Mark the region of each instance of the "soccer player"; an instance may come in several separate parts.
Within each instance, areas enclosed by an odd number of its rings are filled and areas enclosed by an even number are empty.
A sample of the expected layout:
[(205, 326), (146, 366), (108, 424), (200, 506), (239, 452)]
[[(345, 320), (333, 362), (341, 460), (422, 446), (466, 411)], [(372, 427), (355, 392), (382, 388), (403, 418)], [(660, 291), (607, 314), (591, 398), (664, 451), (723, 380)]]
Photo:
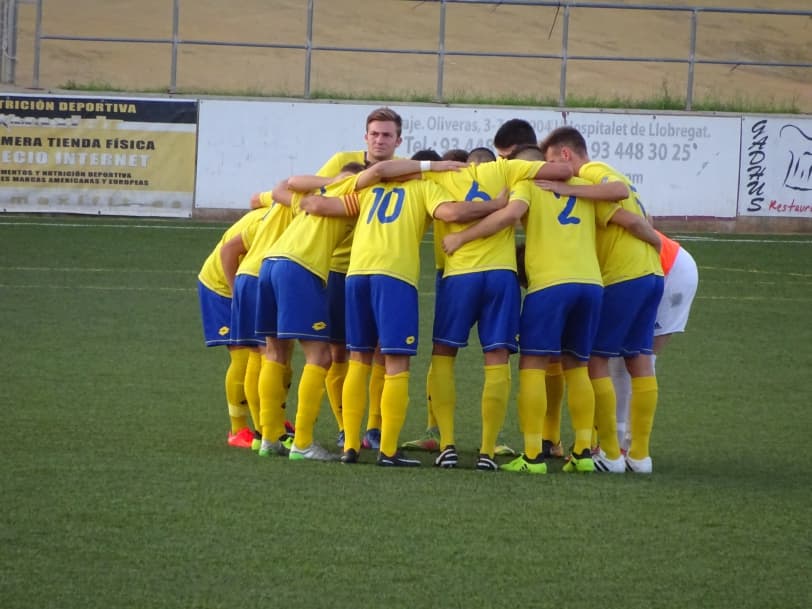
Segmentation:
[[(346, 195), (342, 198), (312, 197), (313, 213), (344, 214), (357, 205), (359, 212), (347, 280), (347, 333), (350, 362), (343, 397), (345, 432), (345, 446), (342, 462), (351, 463), (357, 462), (360, 445), (359, 429), (366, 402), (365, 390), (375, 348), (379, 344), (385, 359), (386, 373), (381, 403), (382, 421), (381, 446), (377, 462), (380, 466), (412, 466), (421, 464), (419, 460), (409, 459), (397, 451), (398, 436), (404, 421), (408, 402), (409, 360), (418, 350), (418, 319), (417, 282), (419, 274), (419, 243), (428, 221), (432, 216), (447, 221), (462, 221), (480, 218), (503, 205), (503, 201), (489, 201), (473, 204), (466, 202), (455, 203), (453, 197), (430, 180), (411, 180), (404, 182), (383, 182), (370, 188), (367, 174), (374, 170), (374, 165), (346, 184)], [(443, 162), (420, 161), (422, 169), (440, 170)]]
[[(504, 231), (463, 247), (453, 259), (446, 258), (443, 267), (443, 275), (437, 286), (433, 335), (433, 346), (428, 385), (432, 411), (439, 427), (441, 452), (434, 462), (439, 467), (456, 467), (458, 459), (455, 443), (454, 414), (456, 403), (454, 364), (458, 349), (467, 345), (471, 328), (476, 324), (484, 355), (485, 380), (481, 399), (482, 433), (477, 469), (494, 471), (497, 467), (494, 461), (497, 437), (504, 420), (510, 389), (509, 355), (517, 350), (516, 337), (518, 331), (521, 294), (516, 275), (515, 246), (513, 227), (507, 227)], [(451, 173), (428, 173), (424, 177), (437, 182), (457, 200), (473, 202), (490, 202), (522, 180), (535, 177), (554, 176), (558, 179), (567, 179), (572, 175), (569, 167), (562, 164), (501, 160), (469, 165), (462, 171)], [(443, 226), (435, 222), (435, 238), (440, 238), (446, 233), (464, 230), (467, 225), (456, 223)]]
[[(696, 262), (686, 250), (676, 241), (657, 231), (662, 243), (660, 258), (665, 278), (663, 295), (657, 310), (654, 332), (652, 367), (656, 371), (656, 358), (668, 343), (673, 334), (684, 332), (698, 285), (698, 271)], [(617, 433), (622, 452), (627, 455), (631, 435), (628, 430), (629, 404), (631, 392), (631, 379), (623, 359), (619, 357), (610, 359), (610, 372), (617, 399)]]
[[(261, 221), (251, 225), (223, 245), (221, 255), (225, 277), (233, 292), (231, 318), (231, 331), (234, 344), (248, 347), (249, 354), (244, 383), (246, 399), (254, 424), (254, 439), (251, 447), (260, 452), (260, 456), (267, 456), (270, 452), (261, 450), (261, 415), (262, 393), (260, 377), (265, 348), (265, 340), (255, 332), (256, 316), (257, 286), (259, 271), (266, 252), (281, 235), (293, 219), (290, 207), (272, 201), (271, 192), (262, 192), (253, 197), (264, 205), (270, 205)], [(289, 386), (291, 370), (287, 365), (285, 385)], [(289, 449), (290, 439), (284, 439), (287, 444)], [(266, 409), (273, 407), (266, 402)]]
[[(595, 244), (596, 226), (612, 222), (624, 225), (630, 230), (646, 232), (650, 228), (644, 218), (630, 214), (615, 204), (596, 204), (573, 197), (563, 198), (540, 189), (527, 180), (515, 187), (508, 206), (469, 228), (444, 237), (444, 247), (451, 263), (466, 244), (497, 234), (525, 216), (526, 242), (525, 258), (528, 289), (521, 315), (518, 407), (521, 430), (524, 436), (524, 453), (501, 468), (508, 471), (542, 474), (547, 471), (542, 450), (542, 430), (546, 407), (546, 370), (551, 357), (561, 357), (568, 390), (568, 401), (575, 430), (575, 453), (589, 452), (594, 411), (594, 398), (587, 368), (593, 338), (598, 322), (602, 292), (601, 274)], [(571, 471), (590, 471), (595, 467), (590, 459), (574, 462)], [(544, 158), (539, 148), (526, 148), (519, 157), (531, 159)]]
[(248, 425), (249, 412), (244, 391), (244, 381), (249, 352), (245, 347), (232, 344), (231, 337), (231, 311), (232, 291), (224, 273), (220, 253), (224, 244), (247, 227), (260, 221), (267, 209), (254, 209), (243, 216), (224, 232), (220, 240), (205, 261), (198, 275), (198, 293), (206, 347), (225, 345), (228, 350), (230, 361), (225, 377), (225, 391), (231, 430), (227, 437), (228, 445), (247, 449), (252, 446), (253, 434)]
[(503, 123), (498, 129), (493, 140), (494, 146), (499, 157), (504, 158), (509, 158), (518, 147), (528, 145), (537, 146), (539, 141), (531, 124), (524, 119), (514, 118)]
[[(601, 451), (594, 459), (597, 470), (619, 473), (627, 470), (638, 473), (650, 473), (652, 469), (649, 444), (658, 395), (658, 389), (652, 361), (654, 324), (663, 289), (663, 273), (658, 253), (659, 237), (647, 243), (636, 238), (621, 227), (611, 224), (597, 233), (597, 248), (604, 286), (604, 295), (600, 322), (589, 364), (589, 370), (595, 394), (595, 419)], [(608, 192), (628, 193), (619, 203), (623, 209), (644, 219), (646, 213), (634, 187), (625, 175), (605, 163), (590, 160), (584, 138), (576, 128), (565, 126), (553, 130), (540, 145), (546, 160), (567, 163), (575, 174), (591, 183), (585, 186), (565, 184), (555, 190), (558, 194), (602, 198)], [(616, 422), (616, 398), (609, 371), (609, 357), (623, 356), (631, 376), (630, 422), (632, 441), (624, 462), (617, 439)], [(581, 461), (590, 455), (576, 451), (566, 467), (581, 467)]]
[[(339, 429), (337, 445), (343, 449), (344, 441), (342, 406), (341, 401), (342, 389), (348, 366), (345, 342), (344, 307), (344, 289), (350, 251), (348, 242), (336, 251), (331, 262), (327, 288), (331, 315), (330, 347), (332, 362), (326, 378), (326, 384), (328, 399)], [(374, 110), (367, 116), (364, 139), (367, 146), (366, 150), (339, 152), (334, 155), (318, 170), (317, 175), (334, 178), (347, 163), (360, 163), (364, 168), (378, 162), (393, 159), (397, 148), (401, 144), (402, 118), (397, 112), (387, 107), (381, 107)], [(370, 380), (370, 397), (371, 401), (366, 433), (363, 440), (365, 447), (378, 450), (380, 443), (380, 393), (383, 384), (384, 370), (382, 357), (377, 357)]]
[[(296, 215), (288, 228), (267, 253), (260, 272), (257, 331), (269, 337), (272, 372), (276, 371), (275, 388), (281, 390), (281, 369), (294, 339), (299, 341), (305, 356), (305, 364), (299, 384), (295, 434), (289, 453), (289, 460), (333, 460), (338, 458), (313, 440), (313, 430), (324, 391), (325, 378), (331, 364), (327, 283), (331, 259), (335, 250), (352, 238), (358, 207), (352, 200), (342, 204), (342, 214), (331, 217), (316, 214), (302, 194), (283, 189), (274, 189), (273, 198), (279, 201), (289, 200)], [(418, 162), (403, 160), (378, 163), (362, 174), (368, 183), (385, 178), (391, 178), (420, 169)], [(279, 415), (273, 412), (268, 422), (269, 432), (265, 432), (266, 422), (263, 418), (263, 447), (267, 437), (281, 432)], [(299, 180), (291, 177), (287, 183), (296, 190)], [(278, 446), (268, 446), (278, 452)]]

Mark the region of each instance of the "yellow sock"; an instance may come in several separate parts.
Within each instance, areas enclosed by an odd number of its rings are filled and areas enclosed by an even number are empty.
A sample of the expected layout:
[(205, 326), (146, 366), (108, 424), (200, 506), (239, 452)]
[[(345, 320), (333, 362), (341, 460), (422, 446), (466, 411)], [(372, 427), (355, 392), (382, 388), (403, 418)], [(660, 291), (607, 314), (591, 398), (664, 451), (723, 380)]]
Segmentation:
[(586, 366), (564, 370), (565, 382), (567, 387), (568, 405), (575, 436), (573, 452), (579, 455), (585, 450), (589, 450), (591, 445), (595, 406), (595, 396)]
[(342, 411), (342, 394), (344, 381), (348, 370), (348, 362), (333, 362), (328, 371), (325, 381), (329, 404), (337, 423), (339, 431), (344, 429)]
[(432, 397), (431, 404), (433, 413), (440, 431), (440, 447), (444, 448), (455, 443), (455, 433), (454, 424), (456, 399), (454, 365), (455, 361), (454, 357), (442, 355), (432, 355), (431, 360), (429, 380), (429, 393)]
[(408, 390), (410, 373), (405, 371), (394, 375), (386, 375), (381, 400), (381, 412), (382, 418), (380, 451), (384, 454), (390, 456), (394, 455), (397, 451), (399, 437), (406, 415), (409, 397)]
[(595, 425), (600, 446), (608, 458), (613, 460), (620, 457), (620, 450), (617, 438), (616, 407), (616, 397), (611, 377), (593, 378), (592, 383), (595, 399)]
[(371, 370), (371, 374), (369, 382), (369, 411), (367, 423), (367, 429), (381, 429), (381, 398), (384, 384), (385, 370), (385, 366), (378, 364), (373, 364)]
[(427, 421), (426, 430), (433, 429), (438, 427), (433, 411), (430, 383), (430, 379), (432, 372), (431, 363), (427, 373), (426, 382), (427, 410)]
[(630, 427), (632, 436), (629, 451), (629, 456), (634, 459), (644, 459), (650, 455), (650, 439), (658, 398), (658, 384), (655, 376), (648, 377), (633, 377), (631, 381), (632, 391), (630, 405)]
[(259, 376), (263, 358), (262, 354), (256, 351), (250, 351), (246, 368), (244, 386), (245, 394), (253, 426), (255, 430), (261, 430), (260, 419)]
[(497, 437), (503, 426), (510, 392), (510, 368), (508, 363), (495, 365), (488, 365), (484, 367), (484, 382), (481, 403), (482, 431), (481, 437), (480, 452), (493, 458)]
[(323, 396), (325, 392), (325, 379), (328, 371), (320, 366), (312, 364), (305, 364), (298, 386), (298, 402), (295, 426), (294, 444), (297, 448), (304, 449), (310, 446), (313, 442), (313, 431), (320, 409)]
[(284, 374), (285, 366), (276, 362), (270, 361), (263, 357), (262, 365), (259, 376), (260, 416), (260, 423), (263, 440), (276, 441), (285, 433), (285, 414), (284, 403), (287, 391), (284, 385)]
[(361, 424), (366, 410), (367, 400), (367, 390), (372, 367), (355, 360), (350, 360), (345, 380), (343, 385), (342, 400), (342, 415), (344, 424), (345, 438), (344, 450), (354, 449), (359, 452), (361, 448)]
[(244, 348), (229, 350), (230, 362), (225, 375), (225, 389), (232, 434), (248, 426), (248, 411), (244, 389), (244, 382), (249, 350)]
[(537, 458), (542, 448), (542, 433), (545, 414), (547, 406), (545, 384), (546, 371), (544, 369), (526, 368), (519, 370), (518, 410), (520, 427), (524, 438), (524, 452), (527, 458), (532, 459)]
[(557, 444), (560, 442), (562, 405), (565, 386), (563, 372), (560, 362), (547, 366), (545, 381), (547, 406), (542, 434), (543, 438)]

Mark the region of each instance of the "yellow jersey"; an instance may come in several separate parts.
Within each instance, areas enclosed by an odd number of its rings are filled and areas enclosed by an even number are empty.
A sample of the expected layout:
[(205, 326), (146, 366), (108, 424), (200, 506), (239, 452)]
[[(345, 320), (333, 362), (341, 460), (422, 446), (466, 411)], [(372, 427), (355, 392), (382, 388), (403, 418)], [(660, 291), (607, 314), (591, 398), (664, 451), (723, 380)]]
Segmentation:
[(199, 273), (198, 278), (203, 285), (217, 294), (230, 298), (232, 293), (224, 274), (220, 253), (222, 246), (236, 236), (241, 234), (245, 229), (253, 224), (258, 224), (267, 212), (268, 208), (259, 208), (248, 212), (228, 228), (222, 235), (220, 240), (205, 261)]
[[(455, 201), (485, 201), (494, 199), (505, 189), (510, 190), (521, 181), (535, 177), (544, 162), (534, 161), (499, 159), (495, 161), (471, 165), (459, 171), (437, 172), (428, 172), (423, 176), (441, 185), (453, 196)], [(516, 270), (514, 227), (508, 227), (491, 236), (466, 243), (450, 257), (445, 259), (444, 276), (491, 270)], [(442, 242), (442, 236), (448, 233), (462, 231), (473, 223), (462, 224), (435, 222), (434, 229)]]
[[(619, 225), (609, 223), (611, 215), (600, 222), (597, 234), (597, 245), (598, 259), (601, 266), (604, 286), (642, 277), (651, 274), (663, 276), (659, 255), (653, 246), (639, 239)], [(646, 214), (636, 190), (627, 177), (607, 164), (595, 160), (582, 165), (578, 176), (593, 184), (621, 181), (629, 188), (630, 196), (618, 203), (619, 208), (646, 218)]]

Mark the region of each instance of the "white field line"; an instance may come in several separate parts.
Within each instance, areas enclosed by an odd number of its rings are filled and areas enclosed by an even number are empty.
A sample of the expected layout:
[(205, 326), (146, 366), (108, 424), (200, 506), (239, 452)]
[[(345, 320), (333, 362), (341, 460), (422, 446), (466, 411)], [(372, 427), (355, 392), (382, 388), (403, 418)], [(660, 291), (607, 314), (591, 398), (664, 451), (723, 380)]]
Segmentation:
[[(230, 224), (209, 223), (199, 223), (189, 226), (174, 224), (169, 225), (155, 224), (88, 224), (72, 222), (23, 222), (0, 219), (0, 226), (42, 226), (64, 228), (101, 228), (134, 229), (183, 230), (224, 231)], [(799, 237), (790, 239), (778, 239), (750, 237), (734, 238), (721, 238), (711, 235), (707, 236), (699, 235), (681, 235), (675, 234), (670, 236), (679, 241), (687, 241), (720, 243), (791, 244), (812, 245), (812, 238)], [(433, 243), (432, 239), (424, 239), (423, 243)]]

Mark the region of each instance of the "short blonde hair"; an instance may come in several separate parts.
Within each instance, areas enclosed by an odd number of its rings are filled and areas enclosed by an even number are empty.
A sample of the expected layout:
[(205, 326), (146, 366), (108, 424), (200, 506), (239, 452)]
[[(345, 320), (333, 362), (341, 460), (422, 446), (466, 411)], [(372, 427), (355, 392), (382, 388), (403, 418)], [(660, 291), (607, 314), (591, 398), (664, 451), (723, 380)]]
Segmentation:
[(402, 119), (400, 115), (389, 107), (382, 107), (374, 110), (368, 115), (366, 122), (367, 131), (370, 123), (374, 121), (393, 122), (396, 124), (398, 138), (401, 136), (402, 126)]

